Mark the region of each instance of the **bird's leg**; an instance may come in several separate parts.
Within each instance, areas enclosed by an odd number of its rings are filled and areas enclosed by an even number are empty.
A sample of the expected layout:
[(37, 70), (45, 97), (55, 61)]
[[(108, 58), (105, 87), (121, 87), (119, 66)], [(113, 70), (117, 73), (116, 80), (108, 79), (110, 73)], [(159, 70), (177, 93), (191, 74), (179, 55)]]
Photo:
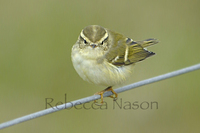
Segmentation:
[(111, 91), (115, 96), (115, 97), (111, 95), (111, 96), (108, 97), (115, 99), (113, 100), (116, 101), (118, 96), (118, 95), (112, 88), (112, 86), (109, 86), (109, 87), (104, 90), (107, 91)]
[(98, 104), (96, 100), (94, 100), (94, 103), (99, 106), (103, 105), (104, 101), (103, 100), (103, 95), (105, 92), (105, 90), (98, 92), (93, 95), (100, 95), (101, 97), (101, 104)]
[(117, 100), (118, 95), (112, 88), (112, 86), (110, 86), (108, 87), (102, 91), (96, 93), (93, 95), (100, 95), (101, 97), (101, 104), (97, 104), (96, 100), (94, 100), (94, 102), (95, 104), (100, 106), (103, 105), (103, 101), (104, 103), (103, 98), (103, 94), (107, 91), (111, 91), (115, 96), (116, 97), (112, 96), (108, 96), (114, 99), (115, 100)]

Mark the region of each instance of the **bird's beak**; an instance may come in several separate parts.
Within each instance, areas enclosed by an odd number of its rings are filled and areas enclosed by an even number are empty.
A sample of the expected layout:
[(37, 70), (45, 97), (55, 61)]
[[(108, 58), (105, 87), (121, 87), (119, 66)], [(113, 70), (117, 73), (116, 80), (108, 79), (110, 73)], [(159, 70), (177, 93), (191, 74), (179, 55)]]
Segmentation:
[(91, 44), (90, 46), (94, 49), (94, 48), (98, 46), (95, 44)]

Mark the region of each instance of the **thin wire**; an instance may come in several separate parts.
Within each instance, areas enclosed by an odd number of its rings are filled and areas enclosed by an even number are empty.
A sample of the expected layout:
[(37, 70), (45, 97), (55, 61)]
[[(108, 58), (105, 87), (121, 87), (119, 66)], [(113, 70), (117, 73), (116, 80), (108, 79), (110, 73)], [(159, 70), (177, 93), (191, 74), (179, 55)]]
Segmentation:
[[(100, 95), (94, 95), (89, 97), (88, 97), (77, 100), (60, 105), (56, 107), (54, 107), (33, 113), (19, 118), (14, 119), (4, 123), (0, 124), (0, 129), (1, 129), (17, 124), (33, 119), (38, 117), (46, 115), (51, 113), (65, 109), (78, 105), (88, 102), (93, 101), (99, 99), (100, 99)], [(125, 86), (114, 90), (116, 93), (120, 93), (128, 90), (133, 89), (137, 87), (152, 83), (159, 81), (176, 76), (193, 71), (199, 69), (200, 69), (200, 63), (195, 65), (181, 69), (168, 73), (158, 76), (141, 81)], [(105, 92), (104, 94), (104, 98), (105, 97), (112, 95), (112, 92)]]

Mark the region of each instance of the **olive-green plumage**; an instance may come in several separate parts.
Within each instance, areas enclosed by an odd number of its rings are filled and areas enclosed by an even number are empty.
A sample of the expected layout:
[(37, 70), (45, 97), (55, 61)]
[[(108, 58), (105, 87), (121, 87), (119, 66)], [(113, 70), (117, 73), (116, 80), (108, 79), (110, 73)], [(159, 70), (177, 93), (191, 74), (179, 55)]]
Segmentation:
[[(100, 58), (98, 58), (98, 62), (102, 62), (103, 60), (101, 59), (105, 59), (110, 63), (116, 66), (121, 66), (133, 64), (139, 61), (141, 61), (145, 59), (150, 56), (154, 55), (155, 53), (149, 51), (143, 48), (153, 45), (159, 42), (155, 39), (147, 39), (143, 41), (133, 41), (132, 39), (128, 38), (121, 34), (97, 25), (92, 25), (85, 27), (82, 31), (80, 37), (80, 41), (84, 41), (85, 46), (81, 45), (79, 46), (82, 48), (86, 46), (93, 46), (95, 49), (96, 45), (104, 50), (105, 55)], [(79, 42), (82, 44), (84, 43)]]
[(146, 58), (155, 54), (155, 53), (149, 51), (143, 48), (153, 45), (159, 42), (155, 39), (149, 39), (142, 41), (133, 41), (132, 39), (124, 37), (124, 36), (118, 33), (114, 32), (110, 30), (107, 30), (109, 35), (109, 37), (114, 38), (111, 42), (107, 42), (112, 44), (112, 49), (109, 50), (105, 55), (107, 60), (111, 63), (118, 66), (125, 65), (129, 65), (145, 59)]
[(72, 49), (72, 61), (75, 68), (79, 75), (85, 80), (91, 83), (107, 86), (111, 86), (123, 83), (126, 79), (130, 77), (133, 71), (134, 64), (147, 58), (155, 53), (149, 51), (144, 48), (155, 44), (159, 42), (155, 39), (149, 39), (142, 41), (134, 41), (121, 34), (100, 26), (96, 25), (91, 25), (84, 28), (81, 32), (76, 43), (74, 45)]

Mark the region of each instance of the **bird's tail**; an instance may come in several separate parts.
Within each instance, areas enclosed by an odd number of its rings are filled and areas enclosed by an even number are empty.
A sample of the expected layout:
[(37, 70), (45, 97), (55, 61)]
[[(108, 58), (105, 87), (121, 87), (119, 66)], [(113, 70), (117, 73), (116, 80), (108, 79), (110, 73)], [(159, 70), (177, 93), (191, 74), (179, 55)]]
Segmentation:
[(137, 41), (137, 43), (141, 45), (143, 48), (148, 47), (155, 44), (159, 42), (157, 39), (151, 38), (149, 39), (148, 39), (141, 41)]

